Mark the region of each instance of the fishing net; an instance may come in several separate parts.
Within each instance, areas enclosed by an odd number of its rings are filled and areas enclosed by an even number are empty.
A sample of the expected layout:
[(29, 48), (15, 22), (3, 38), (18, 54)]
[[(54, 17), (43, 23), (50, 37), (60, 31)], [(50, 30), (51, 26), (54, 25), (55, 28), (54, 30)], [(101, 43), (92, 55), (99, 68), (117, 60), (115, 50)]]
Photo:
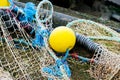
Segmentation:
[[(92, 65), (91, 70), (92, 73), (91, 73), (93, 77), (94, 75), (95, 79), (100, 79), (105, 80), (106, 79), (110, 80), (117, 74), (119, 74), (120, 68), (120, 56), (114, 53), (104, 49), (105, 48), (100, 47), (102, 48), (100, 48), (97, 50), (96, 51), (93, 57), (93, 59), (97, 61), (97, 63), (93, 65), (92, 63), (91, 67)], [(119, 75), (118, 77), (117, 75), (117, 79), (120, 79)]]
[[(41, 72), (40, 70), (42, 65), (41, 64), (41, 59), (42, 55), (47, 51), (43, 49), (39, 50), (37, 50), (33, 47), (31, 43), (32, 43), (31, 39), (24, 30), (20, 27), (20, 23), (17, 21), (16, 20), (14, 16), (14, 18), (10, 16), (9, 12), (5, 11), (7, 12), (4, 11), (4, 15), (1, 15), (0, 23), (1, 31), (2, 31), (1, 34), (1, 49), (2, 49), (0, 53), (1, 56), (0, 61), (0, 65), (4, 70), (9, 71), (11, 75), (13, 78), (13, 79), (17, 80), (21, 79), (19, 80), (35, 79), (39, 79), (43, 76), (41, 76)], [(4, 19), (4, 16), (7, 16), (8, 20)]]
[[(37, 32), (42, 35), (43, 35), (44, 40), (45, 44), (45, 47), (51, 56), (54, 60), (55, 61), (54, 63), (56, 64), (51, 64), (50, 62), (52, 61), (48, 58), (50, 60), (44, 59), (44, 61), (45, 65), (43, 66), (42, 67), (42, 75), (43, 75), (50, 78), (51, 79), (57, 80), (61, 79), (65, 80), (69, 80), (70, 74), (71, 76), (69, 68), (66, 61), (63, 60), (58, 58), (55, 54), (49, 47), (48, 41), (47, 40), (51, 31), (52, 31), (52, 21), (53, 7), (51, 3), (46, 0), (42, 0), (44, 1), (42, 2), (37, 6), (36, 17), (37, 22), (40, 27), (36, 28), (37, 30), (42, 30), (43, 32), (44, 33), (39, 33), (39, 31)], [(52, 65), (46, 65), (46, 63), (50, 64)], [(69, 53), (67, 52), (66, 52), (67, 54)], [(49, 31), (48, 33), (46, 32)]]
[(119, 48), (120, 44), (120, 37), (119, 39), (120, 34), (113, 30), (109, 28), (104, 25), (98, 23), (88, 20), (80, 19), (82, 20), (76, 20), (72, 22), (71, 22), (66, 26), (70, 27), (77, 32), (83, 35), (84, 35), (89, 38), (100, 44), (110, 51), (120, 54), (119, 53), (120, 46)]
[(113, 30), (109, 28), (104, 25), (94, 22), (90, 20), (80, 19), (81, 20), (76, 20), (71, 22), (67, 24), (67, 27), (70, 27), (76, 31), (74, 32), (77, 32), (89, 37), (89, 36), (93, 37), (91, 36), (98, 37), (101, 39), (102, 37), (104, 39), (106, 37), (120, 37), (120, 34)]
[[(64, 69), (65, 66), (66, 68), (66, 64), (64, 64), (61, 62), (61, 58), (60, 60), (49, 47), (48, 43), (47, 42), (47, 38), (49, 35), (49, 33), (52, 29), (52, 12), (53, 14), (52, 4), (47, 0), (43, 0), (38, 6), (37, 10), (36, 12), (35, 9), (34, 4), (30, 3), (26, 4), (25, 8), (23, 9), (20, 8), (15, 5), (9, 9), (1, 9), (0, 12), (0, 56), (0, 65), (1, 69), (0, 72), (5, 72), (8, 76), (8, 80), (39, 80), (39, 79), (43, 80), (48, 78), (49, 79), (59, 80), (60, 79), (67, 80), (69, 79)], [(2, 78), (4, 74), (2, 74), (1, 76), (0, 74), (0, 79)], [(36, 19), (35, 17), (36, 14)], [(47, 7), (46, 5), (47, 3)], [(50, 14), (50, 18), (49, 16)]]
[(114, 40), (110, 40), (100, 39), (93, 39), (94, 41), (95, 42), (102, 45), (102, 46), (110, 51), (115, 53), (118, 54), (120, 53), (120, 42)]
[[(67, 24), (67, 27), (71, 27), (71, 28), (76, 31), (74, 32), (79, 32), (76, 34), (77, 40), (77, 44), (79, 44), (84, 47), (88, 50), (92, 52), (93, 53), (95, 54), (93, 55), (92, 59), (88, 59), (86, 58), (80, 57), (80, 59), (91, 62), (90, 69), (90, 75), (96, 79), (97, 80), (119, 80), (120, 78), (119, 74), (120, 72), (120, 61), (119, 48), (120, 50), (119, 46), (120, 38), (119, 39), (120, 34), (105, 26), (101, 24), (96, 23), (92, 21), (88, 20), (80, 19), (82, 20), (76, 20)], [(111, 45), (110, 43), (105, 46), (105, 43), (100, 42), (101, 40), (105, 41), (105, 39), (107, 43), (107, 41), (116, 42), (118, 46), (118, 49), (116, 49), (115, 50), (116, 46), (112, 46), (112, 45), (115, 45), (113, 44)], [(111, 51), (111, 47), (110, 46), (109, 48), (109, 44), (115, 49), (114, 50), (113, 52), (113, 49)], [(95, 43), (96, 41), (98, 43)], [(118, 54), (115, 53), (117, 52)], [(75, 54), (74, 56), (76, 57)], [(93, 42), (94, 40), (95, 42)], [(81, 34), (83, 35), (80, 35)]]

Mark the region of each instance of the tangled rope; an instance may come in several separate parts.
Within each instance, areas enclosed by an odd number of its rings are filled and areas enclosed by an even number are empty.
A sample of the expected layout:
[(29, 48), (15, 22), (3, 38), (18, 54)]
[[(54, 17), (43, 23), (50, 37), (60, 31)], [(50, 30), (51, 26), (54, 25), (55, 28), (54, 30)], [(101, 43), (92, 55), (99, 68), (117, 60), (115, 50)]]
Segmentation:
[[(9, 71), (13, 79), (17, 80), (21, 79), (19, 80), (26, 79), (24, 80), (41, 79), (47, 79), (45, 78), (57, 80), (61, 79), (65, 80), (69, 80), (70, 75), (71, 76), (69, 68), (65, 59), (63, 60), (57, 57), (53, 51), (49, 48), (48, 41), (47, 41), (50, 31), (51, 33), (52, 27), (52, 21), (53, 7), (51, 3), (47, 0), (42, 0), (44, 1), (41, 1), (37, 8), (37, 12), (35, 9), (35, 7), (33, 3), (26, 3), (26, 5), (24, 9), (20, 8), (13, 4), (12, 5), (10, 8), (11, 9), (1, 9), (0, 16), (0, 27), (1, 31), (0, 32), (2, 53), (1, 52), (0, 66), (4, 68), (7, 71)], [(11, 65), (15, 65), (14, 67)], [(7, 50), (8, 52), (5, 51)], [(8, 55), (8, 59), (7, 57)]]

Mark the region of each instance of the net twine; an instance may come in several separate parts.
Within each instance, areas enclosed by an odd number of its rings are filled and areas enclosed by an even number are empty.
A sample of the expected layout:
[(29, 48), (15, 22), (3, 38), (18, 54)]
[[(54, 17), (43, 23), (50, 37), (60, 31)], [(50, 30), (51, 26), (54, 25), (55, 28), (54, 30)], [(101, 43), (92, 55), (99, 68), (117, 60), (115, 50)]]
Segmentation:
[[(54, 64), (54, 60), (53, 59), (48, 53), (47, 49), (45, 47), (37, 48), (32, 46), (32, 39), (28, 34), (23, 28), (25, 27), (20, 24), (20, 21), (16, 20), (17, 16), (16, 15), (12, 16), (11, 15), (7, 10), (3, 10), (4, 14), (0, 16), (0, 26), (1, 32), (0, 30), (1, 46), (0, 44), (1, 49), (0, 56), (1, 54), (0, 63), (0, 68), (1, 66), (4, 70), (9, 72), (12, 77), (13, 80), (27, 80), (46, 79), (42, 76), (41, 72), (41, 68), (45, 66), (50, 66), (48, 65)], [(38, 45), (37, 47), (39, 47)], [(5, 19), (6, 18), (8, 19)], [(7, 24), (8, 23), (10, 24)]]
[[(29, 32), (29, 29), (32, 33), (31, 29), (32, 28), (36, 31), (34, 33), (40, 35), (43, 37), (48, 35), (39, 33), (37, 32), (41, 32), (42, 30), (41, 26), (43, 26), (50, 31), (52, 30), (52, 13), (48, 10), (52, 8), (48, 8), (49, 6), (43, 5), (42, 7), (38, 5), (40, 8), (38, 12), (42, 11), (43, 12), (39, 13), (41, 15), (38, 15), (40, 19), (40, 24), (39, 22), (36, 26), (37, 22), (36, 20), (33, 22), (26, 21), (26, 17), (25, 20), (23, 17), (22, 21), (18, 19), (19, 13), (16, 13), (14, 12), (10, 9), (5, 10), (1, 10), (0, 21), (0, 26), (1, 32), (0, 30), (1, 52), (3, 53), (0, 53), (0, 68), (1, 66), (4, 70), (9, 72), (12, 77), (13, 80), (31, 80), (44, 79), (48, 79), (46, 78), (57, 80), (61, 79), (64, 80), (68, 79), (66, 72), (64, 72), (63, 66), (60, 66), (60, 69), (63, 74), (61, 75), (64, 77), (60, 78), (58, 77), (60, 76), (51, 75), (42, 71), (43, 68), (51, 65), (55, 65), (56, 60), (58, 59), (54, 53), (49, 47), (47, 39), (47, 38), (48, 37), (44, 38), (45, 45), (43, 46), (37, 45), (33, 45), (33, 39)], [(48, 2), (49, 4), (48, 0), (44, 0), (39, 4), (45, 4)], [(51, 17), (47, 17), (50, 15)], [(30, 18), (28, 17), (27, 17), (28, 19)], [(50, 54), (51, 52), (52, 54), (52, 55)], [(36, 27), (37, 26), (39, 27)]]
[[(85, 39), (88, 38), (98, 40), (108, 40), (115, 41), (119, 43), (120, 41), (120, 34), (113, 30), (109, 28), (104, 25), (91, 21), (92, 20), (78, 19), (80, 20), (76, 20), (71, 22), (67, 24), (67, 27), (70, 27), (77, 32), (83, 35), (84, 36), (79, 37), (79, 42), (81, 41), (83, 42), (79, 43), (85, 46), (86, 43), (84, 42), (88, 41), (87, 44), (88, 42), (87, 46), (89, 51), (90, 49), (92, 50), (94, 54), (92, 59), (96, 60), (95, 61), (95, 63), (91, 63), (90, 68), (90, 72), (91, 76), (95, 78), (97, 80), (112, 80), (110, 79), (115, 80), (120, 79), (119, 72), (120, 74), (120, 55), (118, 55), (115, 53), (111, 51), (109, 51), (100, 44), (101, 45), (97, 45), (95, 42), (96, 45), (93, 44), (93, 41)], [(87, 36), (86, 37), (86, 38), (83, 37)], [(84, 41), (85, 40), (87, 41)]]

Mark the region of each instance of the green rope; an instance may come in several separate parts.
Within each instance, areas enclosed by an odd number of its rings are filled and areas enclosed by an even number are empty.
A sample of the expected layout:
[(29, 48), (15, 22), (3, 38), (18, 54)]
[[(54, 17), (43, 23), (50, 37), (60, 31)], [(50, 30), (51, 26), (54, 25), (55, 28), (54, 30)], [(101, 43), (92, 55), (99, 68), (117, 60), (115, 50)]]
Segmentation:
[(93, 39), (98, 39), (111, 40), (115, 41), (120, 42), (120, 37), (119, 39), (120, 35), (120, 34), (113, 30), (104, 25), (100, 24), (90, 20), (82, 19), (77, 19), (79, 20), (75, 20), (71, 22), (66, 25), (67, 27), (71, 27), (73, 25), (77, 23), (81, 23), (86, 22), (84, 23), (92, 24), (96, 25), (104, 30), (112, 35), (112, 37), (108, 36), (97, 36), (99, 37), (95, 36), (88, 36), (88, 38)]

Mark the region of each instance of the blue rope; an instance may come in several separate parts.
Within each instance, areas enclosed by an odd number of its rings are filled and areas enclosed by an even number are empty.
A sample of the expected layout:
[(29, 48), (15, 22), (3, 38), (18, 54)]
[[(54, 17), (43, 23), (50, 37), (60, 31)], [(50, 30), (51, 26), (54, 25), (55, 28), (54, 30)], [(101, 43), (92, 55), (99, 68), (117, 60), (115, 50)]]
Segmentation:
[[(67, 50), (64, 57), (62, 58), (64, 59), (60, 59), (56, 60), (56, 61), (55, 65), (50, 66), (46, 67), (43, 68), (43, 72), (47, 72), (48, 74), (53, 75), (57, 77), (62, 78), (63, 75), (60, 69), (60, 66), (63, 65), (64, 69), (67, 74), (68, 78), (69, 77), (71, 76), (71, 72), (67, 62), (66, 60), (69, 54), (69, 50)], [(52, 80), (54, 79), (48, 78), (48, 80)]]
[[(42, 71), (48, 73), (50, 75), (52, 75), (60, 78), (60, 80), (63, 76), (63, 75), (60, 69), (60, 66), (63, 65), (64, 69), (67, 74), (68, 78), (69, 77), (71, 76), (71, 72), (67, 63), (67, 61), (66, 61), (63, 63), (61, 59), (59, 59), (55, 61), (57, 62), (54, 64), (54, 65), (42, 68)], [(49, 79), (53, 80), (50, 78), (49, 78)]]
[(66, 60), (69, 55), (69, 49), (67, 49), (67, 50), (64, 57), (62, 58), (62, 62), (66, 61)]
[(35, 38), (32, 43), (34, 45), (32, 46), (37, 46), (42, 47), (40, 46), (45, 46), (44, 37), (49, 36), (50, 33), (47, 29), (41, 30), (41, 27), (39, 26), (36, 31)]
[(79, 59), (83, 61), (81, 62), (89, 62), (91, 60), (89, 58), (81, 57), (83, 56), (78, 56)]
[[(33, 2), (28, 2), (27, 4), (26, 2), (25, 8), (23, 10), (25, 14), (25, 20), (27, 20), (27, 21), (31, 22), (36, 18), (34, 17), (36, 13), (35, 4), (31, 3)], [(23, 19), (24, 21), (24, 18)]]
[(54, 80), (52, 78), (48, 78), (48, 80)]
[(40, 34), (36, 33), (35, 36), (35, 38), (32, 42), (32, 44), (35, 48), (35, 46), (37, 47), (40, 46), (38, 47), (45, 46), (44, 39)]
[(14, 5), (13, 0), (8, 0), (11, 6), (13, 6)]
[[(71, 75), (71, 72), (67, 63), (66, 59), (69, 53), (69, 50), (67, 50), (65, 56), (64, 55), (63, 59), (57, 59), (55, 64), (51, 66), (45, 67), (42, 69), (42, 71), (47, 73), (51, 75), (53, 75), (60, 78), (61, 80), (63, 76), (63, 75), (61, 71), (60, 66), (63, 66), (66, 73), (67, 73), (68, 77), (72, 76)], [(23, 14), (20, 14), (18, 18), (19, 21), (26, 21), (31, 23), (34, 19), (35, 17), (34, 16), (36, 12), (35, 7), (35, 5), (33, 3), (29, 2), (28, 4), (27, 2), (24, 9), (17, 7), (15, 7), (15, 11), (18, 12), (20, 10), (24, 11), (23, 12)], [(44, 37), (48, 36), (46, 37), (48, 37), (50, 33), (49, 30), (46, 29), (42, 30), (41, 27), (37, 27), (39, 28), (36, 30), (35, 38), (32, 42), (33, 48), (34, 46), (37, 47), (45, 46)], [(25, 45), (30, 45), (25, 42), (23, 41), (25, 40), (18, 40), (18, 42), (19, 42), (22, 43), (20, 42), (27, 44)], [(10, 1), (12, 5), (13, 8), (13, 5), (12, 0), (10, 0)], [(19, 46), (19, 45), (15, 47), (17, 48), (22, 48)], [(51, 80), (53, 79), (48, 79)], [(32, 31), (31, 32), (32, 34)], [(17, 41), (16, 42), (17, 44)]]
[(12, 0), (9, 0), (9, 1), (11, 5), (10, 9), (15, 10), (13, 11), (18, 12), (22, 14), (19, 14), (18, 20), (23, 21), (32, 22), (34, 19), (35, 21), (35, 17), (34, 17), (36, 13), (35, 4), (31, 2), (28, 2), (26, 3), (24, 8), (17, 7), (16, 4), (15, 6)]

